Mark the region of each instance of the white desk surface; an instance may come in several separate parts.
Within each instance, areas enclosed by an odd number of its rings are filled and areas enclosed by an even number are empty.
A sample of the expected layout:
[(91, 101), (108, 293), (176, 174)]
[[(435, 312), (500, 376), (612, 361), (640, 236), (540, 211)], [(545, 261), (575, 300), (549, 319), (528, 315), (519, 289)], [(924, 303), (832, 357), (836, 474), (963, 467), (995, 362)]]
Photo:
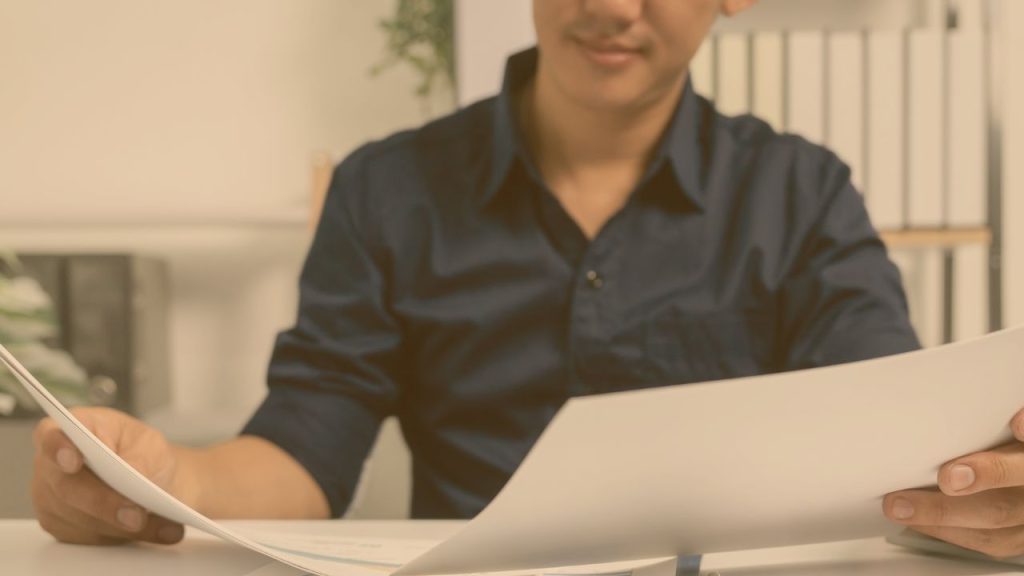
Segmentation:
[[(32, 520), (0, 520), (0, 574), (11, 576), (65, 574), (77, 576), (110, 576), (144, 574), (148, 576), (208, 575), (243, 576), (266, 565), (268, 561), (262, 556), (193, 530), (188, 531), (184, 543), (170, 547), (136, 545), (105, 547), (74, 546), (57, 543)], [(972, 576), (1007, 574), (1020, 574), (1003, 565), (923, 555), (890, 545), (880, 538), (769, 550), (714, 554), (705, 557), (701, 574), (718, 572), (723, 576), (827, 576), (831, 575)], [(406, 538), (444, 538), (461, 526), (462, 522), (432, 521), (305, 521), (287, 523), (294, 530), (351, 535)]]

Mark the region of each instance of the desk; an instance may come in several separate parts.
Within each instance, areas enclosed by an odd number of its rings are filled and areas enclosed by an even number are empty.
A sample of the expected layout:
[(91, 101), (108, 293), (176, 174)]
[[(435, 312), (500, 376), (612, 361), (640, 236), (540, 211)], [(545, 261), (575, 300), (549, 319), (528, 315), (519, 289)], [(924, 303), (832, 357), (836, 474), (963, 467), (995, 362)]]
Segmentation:
[[(57, 543), (30, 520), (0, 520), (0, 574), (15, 576), (66, 574), (77, 576), (108, 576), (144, 574), (148, 576), (213, 576), (243, 576), (268, 564), (265, 557), (190, 529), (184, 542), (175, 546), (134, 545), (114, 547), (84, 547)], [(881, 538), (768, 550), (715, 554), (705, 557), (703, 573), (718, 571), (724, 576), (827, 576), (831, 575), (972, 576), (1012, 574), (1006, 567), (994, 563), (974, 562), (921, 555), (887, 544)], [(375, 537), (419, 538), (444, 538), (462, 526), (462, 522), (432, 521), (305, 521), (288, 523), (294, 530)], [(228, 525), (263, 524), (267, 523), (229, 522)]]

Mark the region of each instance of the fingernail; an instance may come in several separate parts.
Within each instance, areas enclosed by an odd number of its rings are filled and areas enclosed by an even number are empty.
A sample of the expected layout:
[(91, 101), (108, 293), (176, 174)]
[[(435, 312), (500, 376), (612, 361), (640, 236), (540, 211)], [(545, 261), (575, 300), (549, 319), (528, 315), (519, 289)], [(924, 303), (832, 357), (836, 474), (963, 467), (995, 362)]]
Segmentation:
[(56, 457), (59, 467), (66, 473), (72, 473), (76, 470), (78, 462), (75, 453), (69, 448), (62, 448), (58, 450)]
[(120, 524), (127, 529), (133, 532), (136, 532), (142, 529), (144, 521), (144, 517), (142, 512), (136, 508), (129, 507), (125, 507), (118, 510), (117, 515), (117, 519)]
[(913, 516), (914, 512), (914, 507), (908, 500), (901, 498), (897, 498), (893, 503), (891, 511), (893, 517), (900, 520), (906, 520)]
[(175, 543), (182, 539), (183, 535), (183, 527), (179, 525), (167, 525), (159, 529), (157, 536), (160, 541), (167, 543)]
[(960, 464), (953, 467), (950, 471), (950, 487), (955, 491), (963, 490), (969, 487), (974, 483), (976, 478), (974, 470), (969, 466)]

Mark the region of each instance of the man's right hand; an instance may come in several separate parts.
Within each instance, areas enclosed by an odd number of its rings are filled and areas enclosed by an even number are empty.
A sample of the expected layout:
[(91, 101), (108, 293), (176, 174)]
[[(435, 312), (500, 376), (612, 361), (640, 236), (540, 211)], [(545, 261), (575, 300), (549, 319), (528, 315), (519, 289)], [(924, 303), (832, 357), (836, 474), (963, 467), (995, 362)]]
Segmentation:
[[(82, 455), (52, 419), (46, 418), (39, 423), (34, 434), (35, 454), (32, 496), (36, 515), (42, 528), (62, 542), (81, 544), (114, 544), (135, 540), (164, 544), (178, 543), (183, 537), (183, 526), (150, 513), (111, 488), (84, 465)], [(179, 499), (189, 501), (175, 450), (158, 431), (124, 413), (104, 408), (82, 408), (73, 411), (74, 415), (103, 442), (136, 470)]]

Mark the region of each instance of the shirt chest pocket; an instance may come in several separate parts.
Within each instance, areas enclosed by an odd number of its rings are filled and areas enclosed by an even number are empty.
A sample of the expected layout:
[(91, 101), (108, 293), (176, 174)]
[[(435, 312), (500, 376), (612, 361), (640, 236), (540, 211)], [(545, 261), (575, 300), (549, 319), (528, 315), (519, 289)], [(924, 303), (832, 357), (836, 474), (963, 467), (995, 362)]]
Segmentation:
[(774, 340), (774, 322), (769, 310), (732, 310), (695, 314), (676, 309), (670, 309), (651, 320), (647, 327), (645, 340), (647, 368), (652, 375), (666, 384), (680, 384), (756, 375), (772, 371)]

